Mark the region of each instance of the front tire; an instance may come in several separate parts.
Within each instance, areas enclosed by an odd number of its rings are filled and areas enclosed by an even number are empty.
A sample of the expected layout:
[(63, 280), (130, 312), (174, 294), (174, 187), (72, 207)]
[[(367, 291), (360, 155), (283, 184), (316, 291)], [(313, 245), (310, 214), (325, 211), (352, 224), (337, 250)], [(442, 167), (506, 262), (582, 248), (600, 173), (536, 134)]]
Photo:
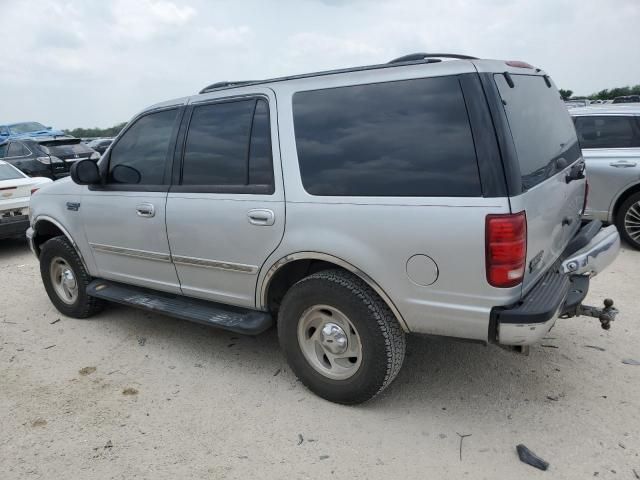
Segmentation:
[(302, 279), (289, 290), (283, 300), (278, 317), (278, 333), (281, 346), (291, 368), (304, 385), (319, 396), (333, 402), (344, 404), (358, 404), (371, 399), (383, 390), (394, 380), (402, 365), (405, 353), (405, 335), (390, 309), (368, 285), (353, 274), (340, 270), (325, 270)]
[(640, 250), (640, 192), (628, 197), (622, 204), (618, 210), (616, 217), (616, 225), (621, 236), (626, 242), (634, 248)]
[(42, 244), (40, 256), (40, 269), (43, 282), (48, 295), (51, 301), (60, 313), (73, 318), (88, 318), (101, 310), (103, 303), (98, 299), (88, 296), (86, 290), (91, 278), (85, 269), (79, 256), (75, 249), (65, 237), (55, 237)]

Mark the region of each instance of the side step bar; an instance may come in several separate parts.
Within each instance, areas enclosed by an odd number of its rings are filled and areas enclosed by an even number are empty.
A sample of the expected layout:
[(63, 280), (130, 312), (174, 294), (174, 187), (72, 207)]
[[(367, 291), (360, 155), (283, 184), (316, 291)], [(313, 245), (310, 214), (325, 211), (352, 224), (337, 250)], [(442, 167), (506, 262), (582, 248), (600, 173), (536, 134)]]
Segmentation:
[(241, 334), (250, 335), (257, 335), (269, 329), (274, 323), (269, 313), (215, 303), (168, 293), (160, 292), (110, 281), (97, 279), (91, 282), (87, 288), (88, 295), (105, 300), (143, 309), (162, 314), (211, 326)]

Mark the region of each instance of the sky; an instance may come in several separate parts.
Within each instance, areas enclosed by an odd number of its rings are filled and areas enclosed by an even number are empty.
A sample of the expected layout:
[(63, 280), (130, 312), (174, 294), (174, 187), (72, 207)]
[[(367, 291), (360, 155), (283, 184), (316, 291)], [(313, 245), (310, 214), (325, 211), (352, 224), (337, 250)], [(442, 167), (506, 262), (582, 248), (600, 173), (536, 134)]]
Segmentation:
[(126, 120), (147, 106), (171, 98), (194, 94), (207, 84), (224, 80), (256, 79), (360, 65), (383, 63), (402, 55), (415, 52), (451, 52), (487, 58), (524, 60), (547, 71), (560, 88), (572, 89), (576, 94), (589, 94), (602, 89), (640, 83), (640, 0), (211, 0), (0, 0), (0, 16), (3, 26), (0, 32), (0, 123), (33, 120), (59, 128), (107, 127)]

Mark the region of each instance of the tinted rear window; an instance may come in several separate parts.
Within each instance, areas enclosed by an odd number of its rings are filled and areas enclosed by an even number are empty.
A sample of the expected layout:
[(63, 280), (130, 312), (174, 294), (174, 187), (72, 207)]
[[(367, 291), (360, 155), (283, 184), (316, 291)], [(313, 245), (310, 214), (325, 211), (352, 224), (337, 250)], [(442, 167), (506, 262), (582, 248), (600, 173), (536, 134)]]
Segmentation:
[(509, 87), (503, 74), (498, 74), (494, 77), (503, 101), (516, 150), (522, 178), (522, 186), (525, 191), (549, 178), (577, 160), (581, 154), (574, 126), (566, 108), (557, 90), (553, 87), (548, 87), (543, 76), (511, 75), (514, 84), (513, 88)]
[(311, 195), (347, 196), (481, 196), (481, 191), (475, 149), (460, 84), (456, 77), (438, 77), (301, 92), (295, 94), (293, 100), (296, 144), (303, 186)]
[(628, 148), (640, 146), (640, 123), (637, 118), (630, 116), (581, 116), (575, 118), (575, 124), (579, 139), (582, 148)]
[(64, 157), (67, 156), (76, 155), (89, 156), (93, 151), (87, 146), (81, 143), (76, 144), (66, 144), (43, 146), (41, 144), (41, 148), (47, 153), (51, 155)]

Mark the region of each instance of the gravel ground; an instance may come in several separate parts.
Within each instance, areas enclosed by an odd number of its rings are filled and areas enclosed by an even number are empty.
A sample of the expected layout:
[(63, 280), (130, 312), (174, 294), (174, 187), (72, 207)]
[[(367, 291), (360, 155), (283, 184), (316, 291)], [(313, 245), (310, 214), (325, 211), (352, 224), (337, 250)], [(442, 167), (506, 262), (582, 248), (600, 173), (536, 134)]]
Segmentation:
[[(639, 479), (640, 475), (640, 366), (622, 364), (624, 358), (640, 359), (640, 306), (637, 299), (640, 276), (640, 253), (625, 249), (613, 266), (593, 281), (589, 300), (595, 304), (611, 295), (622, 312), (608, 333), (600, 329), (597, 320), (562, 319), (545, 340), (524, 357), (493, 347), (422, 337), (409, 337), (406, 364), (394, 384), (376, 399), (358, 408), (335, 405), (313, 396), (294, 377), (280, 353), (274, 330), (255, 338), (242, 337), (190, 323), (114, 305), (91, 320), (75, 320), (60, 315), (51, 305), (41, 283), (38, 265), (22, 240), (0, 241), (0, 479), (182, 478), (474, 478)], [(521, 442), (552, 464), (546, 473), (519, 462), (514, 448)]]

